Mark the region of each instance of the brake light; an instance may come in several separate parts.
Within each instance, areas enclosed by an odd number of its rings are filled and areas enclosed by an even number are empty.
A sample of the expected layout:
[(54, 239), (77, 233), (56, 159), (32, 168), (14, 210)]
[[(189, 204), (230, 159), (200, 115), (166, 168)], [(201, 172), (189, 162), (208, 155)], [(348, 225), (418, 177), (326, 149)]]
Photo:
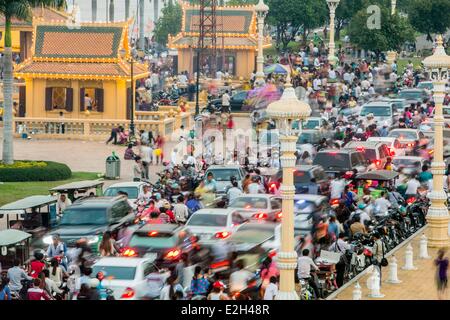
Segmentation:
[(433, 152), (434, 154), (434, 150), (430, 150), (427, 152), (431, 155)]
[(390, 156), (395, 156), (395, 152), (393, 148), (389, 148), (389, 152)]
[(339, 204), (339, 199), (332, 199), (331, 201), (331, 205), (335, 205)]
[(258, 219), (267, 219), (268, 217), (269, 216), (265, 213), (257, 213), (255, 214), (251, 217)]
[(231, 232), (225, 231), (221, 231), (223, 232), (218, 232), (215, 234), (215, 238), (221, 239), (225, 239), (229, 237), (230, 235), (231, 237)]
[(158, 235), (158, 232), (156, 231), (150, 231), (148, 234), (148, 236), (152, 237)]
[(135, 293), (134, 289), (127, 287), (123, 293), (121, 297), (121, 298), (126, 299), (130, 299), (130, 298), (134, 297)]
[(251, 209), (251, 205), (247, 205), (246, 204), (245, 209)]
[(171, 259), (175, 259), (179, 257), (181, 253), (182, 252), (178, 249), (174, 249), (170, 250), (166, 255), (166, 258)]
[(130, 257), (134, 257), (137, 256), (137, 252), (133, 249), (129, 248), (127, 248), (122, 252), (122, 256)]
[(409, 198), (406, 202), (408, 203), (406, 204), (409, 204), (414, 203), (416, 200), (416, 198), (414, 197)]
[(412, 147), (415, 145), (412, 143), (408, 143), (407, 145), (408, 147)]
[(278, 212), (276, 215), (277, 220), (278, 219), (281, 219), (282, 217), (282, 212)]
[(276, 188), (276, 183), (271, 183), (270, 186), (270, 188)]
[(379, 160), (374, 160), (374, 164), (377, 166), (380, 166), (381, 165), (381, 161)]

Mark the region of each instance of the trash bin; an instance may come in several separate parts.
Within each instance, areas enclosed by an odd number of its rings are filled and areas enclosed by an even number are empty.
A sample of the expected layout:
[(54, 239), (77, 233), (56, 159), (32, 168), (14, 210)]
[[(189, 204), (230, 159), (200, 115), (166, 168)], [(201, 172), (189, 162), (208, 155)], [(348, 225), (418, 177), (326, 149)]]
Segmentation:
[(107, 157), (106, 162), (106, 169), (105, 178), (108, 179), (119, 179), (120, 177), (120, 160), (118, 156), (117, 156), (114, 151), (111, 156)]

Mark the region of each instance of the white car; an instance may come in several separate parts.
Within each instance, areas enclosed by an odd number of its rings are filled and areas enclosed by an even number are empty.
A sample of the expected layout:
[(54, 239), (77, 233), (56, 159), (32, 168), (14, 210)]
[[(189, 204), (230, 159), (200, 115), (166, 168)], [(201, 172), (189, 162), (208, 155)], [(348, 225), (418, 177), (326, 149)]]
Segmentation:
[(221, 209), (211, 208), (201, 209), (197, 211), (190, 217), (185, 226), (185, 229), (191, 233), (199, 237), (200, 240), (216, 240), (228, 238), (236, 229), (240, 225), (246, 222), (246, 221), (236, 208)]
[(421, 172), (422, 167), (425, 163), (425, 159), (421, 157), (415, 156), (399, 156), (393, 158), (392, 164), (394, 171), (398, 171), (402, 170), (403, 173), (408, 175), (417, 174)]
[(389, 149), (391, 154), (389, 155), (394, 156), (404, 156), (405, 154), (405, 149), (401, 148), (401, 144), (399, 140), (397, 138), (393, 137), (369, 137), (366, 141), (373, 142), (380, 142), (386, 144)]
[(137, 199), (139, 195), (143, 190), (143, 187), (148, 184), (144, 182), (140, 181), (138, 182), (126, 182), (116, 183), (112, 185), (105, 189), (104, 194), (104, 196), (116, 196), (119, 191), (126, 192), (128, 195), (128, 199), (134, 203)]
[(137, 300), (145, 296), (147, 292), (147, 285), (146, 276), (158, 270), (154, 263), (157, 256), (156, 254), (142, 258), (128, 257), (106, 257), (102, 258), (93, 265), (93, 276), (96, 276), (98, 272), (103, 272), (104, 278), (102, 282), (103, 287), (113, 290), (113, 295), (116, 300)]

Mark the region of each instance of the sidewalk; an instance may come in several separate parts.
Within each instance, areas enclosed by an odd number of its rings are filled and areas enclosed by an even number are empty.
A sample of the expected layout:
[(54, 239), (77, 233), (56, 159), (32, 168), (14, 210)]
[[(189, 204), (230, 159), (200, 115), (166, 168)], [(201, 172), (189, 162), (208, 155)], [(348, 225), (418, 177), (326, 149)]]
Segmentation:
[[(418, 268), (417, 270), (408, 271), (400, 269), (404, 266), (404, 257), (406, 245), (394, 254), (397, 259), (398, 269), (398, 279), (402, 281), (400, 284), (392, 284), (386, 283), (389, 272), (389, 266), (383, 269), (381, 292), (385, 297), (381, 299), (375, 299), (367, 297), (370, 291), (367, 288), (367, 280), (370, 274), (366, 275), (359, 279), (359, 283), (361, 287), (362, 295), (362, 300), (434, 300), (438, 299), (435, 279), (436, 269), (433, 262), (437, 255), (438, 249), (432, 249), (428, 248), (428, 255), (432, 257), (429, 259), (419, 259), (419, 245), (422, 234), (418, 234), (411, 242), (414, 254), (414, 266)], [(336, 296), (335, 300), (352, 300), (352, 294), (355, 282)], [(428, 237), (428, 228), (424, 232)], [(391, 261), (392, 256), (387, 259)]]

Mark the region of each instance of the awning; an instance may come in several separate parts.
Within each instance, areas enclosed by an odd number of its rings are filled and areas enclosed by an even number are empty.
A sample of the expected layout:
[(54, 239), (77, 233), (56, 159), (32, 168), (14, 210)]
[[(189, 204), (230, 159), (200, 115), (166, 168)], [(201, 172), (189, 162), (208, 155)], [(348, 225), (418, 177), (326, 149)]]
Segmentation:
[(27, 239), (31, 237), (31, 234), (18, 230), (12, 229), (8, 229), (6, 230), (0, 231), (0, 246), (6, 246), (20, 242)]
[(391, 180), (397, 177), (398, 173), (394, 171), (386, 170), (377, 170), (375, 171), (371, 171), (359, 174), (356, 177), (356, 179), (363, 180), (375, 180), (386, 181)]
[(23, 210), (31, 208), (40, 207), (51, 204), (56, 203), (57, 199), (57, 197), (56, 196), (44, 195), (37, 195), (35, 196), (31, 196), (5, 205), (1, 207), (0, 206), (0, 210), (9, 211), (19, 210)]
[(62, 192), (66, 192), (74, 190), (88, 189), (95, 188), (99, 186), (103, 186), (104, 182), (105, 181), (95, 180), (84, 180), (86, 181), (81, 181), (73, 182), (63, 185), (58, 186), (51, 189), (48, 191)]

